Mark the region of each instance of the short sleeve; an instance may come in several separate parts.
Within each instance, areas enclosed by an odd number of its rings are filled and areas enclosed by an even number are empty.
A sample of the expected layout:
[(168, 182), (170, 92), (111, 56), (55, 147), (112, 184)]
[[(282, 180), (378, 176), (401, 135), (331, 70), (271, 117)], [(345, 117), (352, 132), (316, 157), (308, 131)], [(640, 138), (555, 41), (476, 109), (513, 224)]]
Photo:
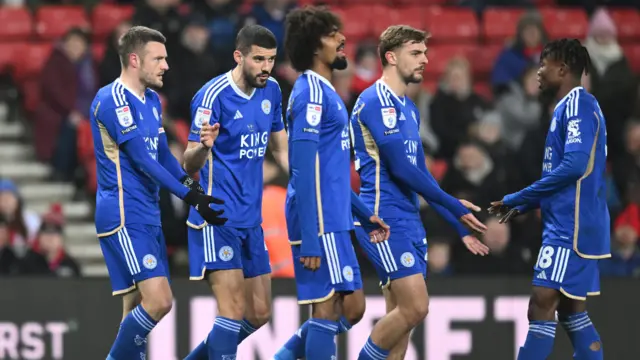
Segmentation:
[(278, 132), (284, 129), (284, 126), (282, 112), (282, 94), (279, 87), (274, 91), (273, 104), (273, 117), (271, 129), (271, 132)]
[(130, 105), (126, 104), (123, 106), (117, 107), (113, 105), (108, 105), (98, 110), (97, 119), (98, 122), (105, 126), (109, 134), (115, 141), (119, 145), (139, 135), (137, 124), (134, 118), (135, 111)]
[(191, 113), (192, 123), (188, 138), (188, 141), (196, 142), (200, 142), (200, 131), (202, 127), (202, 124), (206, 122), (212, 125), (219, 122), (221, 113), (220, 96), (217, 96), (209, 102), (202, 101), (201, 96), (195, 96), (191, 104)]
[(392, 106), (383, 106), (375, 101), (378, 99), (376, 99), (362, 105), (360, 109), (355, 110), (360, 112), (355, 114), (358, 121), (364, 125), (368, 129), (376, 143), (380, 145), (393, 140), (402, 140), (402, 135), (399, 128), (398, 119), (398, 113), (396, 108)]
[(305, 89), (291, 99), (292, 103), (290, 113), (292, 129), (290, 135), (292, 141), (303, 140), (309, 140), (318, 142), (320, 133), (321, 123), (325, 110), (318, 99), (312, 102), (310, 89)]
[(577, 152), (581, 152), (589, 155), (598, 136), (601, 136), (599, 126), (600, 120), (593, 106), (586, 101), (579, 101), (576, 106), (567, 105), (566, 115), (565, 138), (564, 153)]

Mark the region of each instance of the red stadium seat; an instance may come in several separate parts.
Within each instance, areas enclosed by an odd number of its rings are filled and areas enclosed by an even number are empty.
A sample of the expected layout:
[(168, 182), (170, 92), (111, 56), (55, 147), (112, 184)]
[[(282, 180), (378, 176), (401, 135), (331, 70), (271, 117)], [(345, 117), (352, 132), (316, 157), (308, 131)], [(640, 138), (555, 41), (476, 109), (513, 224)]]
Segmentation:
[(422, 88), (426, 91), (431, 94), (435, 94), (436, 91), (438, 86), (438, 82), (435, 80), (426, 80), (422, 82)]
[(437, 43), (462, 42), (472, 42), (474, 43), (478, 41), (479, 29), (478, 22), (475, 13), (470, 9), (458, 8), (431, 7), (426, 9), (425, 17), (427, 26), (427, 30), (431, 33), (432, 37), (430, 41)]
[(0, 7), (0, 32), (0, 39), (3, 41), (28, 40), (33, 31), (32, 17), (27, 8), (4, 7)]
[(581, 8), (544, 8), (539, 10), (542, 16), (545, 28), (548, 34), (552, 39), (563, 38), (573, 38), (584, 39), (586, 35), (588, 26), (588, 20), (586, 12)]
[(40, 81), (36, 78), (32, 78), (22, 82), (20, 86), (21, 90), (24, 95), (24, 101), (23, 105), (25, 110), (29, 113), (33, 113), (38, 105), (40, 100)]
[(434, 45), (429, 47), (428, 54), (429, 62), (425, 70), (425, 77), (429, 80), (439, 80), (440, 75), (444, 72), (449, 61), (454, 57), (461, 56), (470, 60), (476, 50), (476, 45), (448, 45), (444, 44), (442, 45)]
[(407, 25), (420, 29), (424, 29), (425, 21), (423, 7), (418, 7), (391, 8), (384, 6), (377, 5), (368, 7), (371, 9), (369, 13), (371, 18), (373, 19), (373, 29), (374, 35), (379, 36), (388, 26), (400, 24)]
[(371, 27), (372, 23), (372, 16), (364, 16), (371, 8), (365, 5), (352, 5), (354, 6), (342, 7), (332, 7), (332, 11), (341, 19), (343, 26), (343, 32), (347, 38), (347, 42), (355, 42), (369, 36), (373, 36), (373, 31)]
[(470, 56), (472, 69), (474, 74), (474, 79), (479, 80), (487, 78), (493, 69), (495, 63), (498, 56), (503, 49), (503, 45), (499, 44), (492, 44), (488, 45), (478, 45), (473, 51), (472, 55)]
[(21, 53), (22, 49), (26, 44), (20, 43), (0, 43), (0, 72), (6, 67), (11, 67), (15, 66), (18, 59), (19, 54)]
[(640, 13), (634, 9), (627, 9), (613, 8), (608, 10), (615, 24), (617, 25), (618, 39), (623, 42), (628, 41), (640, 41)]
[(36, 13), (36, 32), (41, 39), (46, 40), (56, 40), (72, 27), (80, 27), (89, 29), (89, 22), (83, 7), (77, 6), (41, 6)]
[(423, 6), (438, 5), (443, 5), (447, 4), (448, 0), (395, 0), (395, 3), (401, 5), (419, 5)]
[(636, 74), (640, 74), (640, 43), (634, 43), (636, 44), (624, 45), (623, 46), (624, 51), (631, 68)]
[(45, 63), (48, 59), (52, 49), (52, 44), (48, 43), (31, 43), (33, 44), (28, 44), (21, 48), (18, 54), (19, 61), (16, 62), (16, 67), (15, 72), (16, 78), (20, 81), (35, 76), (40, 73)]
[(485, 99), (489, 101), (493, 100), (493, 93), (491, 87), (488, 83), (482, 82), (478, 82), (480, 83), (474, 83), (473, 88), (474, 92), (476, 93)]
[(97, 40), (103, 40), (121, 23), (131, 18), (135, 9), (133, 6), (123, 6), (104, 4), (98, 4), (93, 10), (91, 14), (91, 21), (94, 39)]
[(488, 8), (483, 12), (482, 31), (485, 39), (489, 42), (498, 42), (502, 43), (511, 38), (515, 37), (517, 28), (517, 24), (521, 15), (524, 13), (525, 9), (497, 8)]
[(102, 43), (95, 43), (91, 45), (91, 49), (94, 62), (101, 62), (104, 57), (104, 56), (106, 49), (106, 44)]

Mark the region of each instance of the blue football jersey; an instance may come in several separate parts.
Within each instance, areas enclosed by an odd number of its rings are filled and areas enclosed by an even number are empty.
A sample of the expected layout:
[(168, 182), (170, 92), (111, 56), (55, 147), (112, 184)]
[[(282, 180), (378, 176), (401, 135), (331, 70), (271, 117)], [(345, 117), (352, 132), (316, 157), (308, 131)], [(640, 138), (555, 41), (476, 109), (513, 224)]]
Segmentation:
[(143, 224), (160, 226), (159, 186), (130, 160), (118, 147), (133, 137), (139, 136), (143, 138), (150, 156), (158, 161), (158, 135), (163, 132), (161, 117), (161, 106), (159, 96), (153, 90), (147, 89), (142, 99), (117, 79), (99, 90), (92, 103), (90, 120), (94, 142), (94, 150), (97, 162), (97, 186), (95, 221), (99, 237), (111, 235), (127, 224)]
[[(226, 202), (222, 207), (228, 220), (226, 226), (241, 228), (248, 228), (260, 225), (262, 221), (263, 164), (271, 132), (281, 131), (284, 127), (282, 117), (282, 95), (277, 81), (270, 77), (265, 88), (255, 88), (252, 94), (248, 95), (240, 90), (233, 80), (230, 71), (211, 80), (196, 93), (191, 102), (192, 125), (188, 140), (199, 143), (201, 125), (205, 121), (212, 125), (216, 123), (220, 123), (220, 131), (212, 149), (208, 160), (200, 171), (200, 183), (207, 193)], [(188, 225), (195, 228), (202, 228), (206, 223), (195, 209), (191, 209), (188, 220)]]
[(585, 173), (577, 182), (566, 187), (560, 191), (543, 199), (540, 204), (543, 223), (543, 242), (570, 247), (580, 256), (586, 258), (602, 258), (610, 256), (610, 218), (606, 199), (607, 195), (605, 179), (607, 148), (605, 120), (596, 99), (580, 86), (572, 90), (556, 105), (546, 139), (542, 174), (543, 178), (552, 172), (561, 162), (565, 154), (571, 152), (582, 152), (589, 155), (589, 162)]
[(356, 169), (359, 173), (361, 182), (360, 197), (375, 214), (385, 219), (409, 219), (420, 220), (418, 195), (407, 186), (393, 179), (390, 172), (381, 160), (379, 152), (379, 146), (389, 140), (402, 139), (405, 145), (406, 156), (413, 165), (417, 166), (418, 152), (423, 152), (422, 144), (419, 133), (419, 114), (417, 108), (413, 102), (405, 96), (399, 98), (383, 81), (379, 80), (361, 94), (357, 101), (351, 116), (351, 123), (353, 131)]
[[(286, 116), (289, 135), (289, 149), (292, 149), (292, 142), (298, 140), (309, 140), (318, 142), (316, 162), (316, 195), (318, 210), (318, 227), (320, 235), (331, 232), (347, 231), (353, 229), (353, 217), (351, 213), (350, 160), (350, 136), (347, 110), (342, 100), (329, 81), (313, 71), (308, 70), (295, 81), (290, 97)], [(296, 168), (291, 167), (286, 202), (286, 215), (289, 239), (294, 242), (301, 241), (301, 230), (295, 195)], [(288, 156), (291, 162), (291, 151)]]

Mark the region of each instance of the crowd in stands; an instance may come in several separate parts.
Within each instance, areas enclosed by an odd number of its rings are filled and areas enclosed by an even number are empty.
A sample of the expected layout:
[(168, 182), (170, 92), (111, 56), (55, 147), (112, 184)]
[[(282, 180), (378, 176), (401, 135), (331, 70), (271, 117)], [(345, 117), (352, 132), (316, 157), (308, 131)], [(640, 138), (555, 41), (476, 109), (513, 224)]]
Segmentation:
[[(146, 0), (103, 2), (131, 6), (103, 40), (80, 26), (67, 31), (55, 44), (34, 87), (19, 88), (39, 92), (38, 100), (29, 102), (33, 95), (24, 94), (26, 119), (31, 125), (38, 160), (53, 165), (56, 181), (77, 182), (79, 196), (90, 200), (96, 192), (95, 162), (87, 112), (95, 90), (119, 77), (120, 67), (116, 48), (118, 37), (134, 24), (159, 29), (167, 38), (169, 69), (162, 89), (164, 124), (174, 155), (181, 160), (190, 124), (190, 99), (197, 90), (211, 78), (232, 68), (235, 33), (243, 24), (256, 23), (271, 29), (282, 45), (285, 13), (298, 4), (291, 0), (266, 0), (252, 4), (231, 0)], [(486, 208), (489, 203), (530, 184), (540, 177), (545, 135), (555, 103), (539, 101), (536, 75), (540, 53), (546, 41), (558, 34), (549, 30), (542, 14), (534, 8), (520, 13), (506, 39), (497, 44), (473, 43), (480, 49), (498, 49), (486, 70), (478, 70), (479, 59), (459, 51), (444, 59), (435, 45), (428, 55), (433, 61), (423, 84), (411, 86), (408, 95), (420, 108), (422, 136), (428, 167), (446, 192)], [(589, 51), (593, 66), (583, 79), (584, 86), (598, 98), (607, 122), (609, 170), (607, 176), (612, 226), (613, 258), (601, 261), (603, 275), (640, 277), (640, 110), (638, 74), (640, 58), (628, 59), (624, 50), (630, 41), (640, 46), (640, 22), (620, 24), (608, 9), (597, 7), (597, 1), (558, 0), (555, 5), (572, 5), (587, 9), (588, 23), (580, 37)], [(541, 243), (541, 222), (539, 210), (517, 217), (509, 224), (500, 224), (484, 212), (479, 215), (489, 228), (484, 238), (492, 253), (487, 257), (475, 257), (466, 251), (453, 230), (423, 202), (422, 217), (429, 238), (429, 266), (431, 276), (486, 274), (530, 274)], [(63, 220), (53, 214), (42, 219), (33, 218), (23, 207), (12, 183), (3, 180), (0, 190), (2, 200), (0, 223), (0, 273), (39, 271), (35, 259), (26, 265), (12, 260), (17, 243), (45, 260), (47, 272), (79, 271), (71, 260), (66, 266), (62, 238)], [(287, 176), (268, 153), (265, 163), (264, 228), (275, 276), (292, 277), (293, 272), (284, 219)], [(351, 60), (348, 69), (334, 73), (334, 86), (350, 110), (358, 94), (381, 76), (375, 38), (363, 37), (347, 42)], [(173, 195), (161, 191), (162, 223), (174, 264), (185, 264), (187, 206)], [(280, 49), (273, 76), (280, 82), (285, 104), (297, 75)], [(514, 5), (514, 1), (488, 0), (462, 0), (457, 5), (470, 7), (480, 19), (495, 6)], [(519, 6), (554, 6), (554, 1), (518, 1)], [(611, 6), (639, 6), (635, 1), (606, 1)], [(373, 274), (364, 257), (361, 261), (364, 276)], [(395, 2), (416, 6), (427, 2), (405, 0)], [(353, 187), (358, 190), (358, 174), (352, 171)], [(628, 36), (628, 26), (635, 27), (637, 37)], [(640, 10), (625, 9), (633, 14), (640, 20)], [(44, 3), (78, 3), (73, 1), (40, 1)], [(621, 26), (625, 26), (625, 39), (621, 39)], [(435, 33), (430, 42), (439, 43)], [(6, 206), (4, 198), (14, 197)], [(4, 0), (8, 4), (21, 0)]]

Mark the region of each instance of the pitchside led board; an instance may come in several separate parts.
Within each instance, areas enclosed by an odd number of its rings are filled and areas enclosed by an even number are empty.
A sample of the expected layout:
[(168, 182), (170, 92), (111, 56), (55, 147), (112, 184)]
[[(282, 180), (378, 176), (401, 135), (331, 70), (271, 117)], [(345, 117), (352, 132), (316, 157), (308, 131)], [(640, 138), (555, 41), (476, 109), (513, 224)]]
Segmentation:
[[(117, 332), (121, 315), (120, 300), (111, 296), (108, 280), (64, 280), (18, 278), (0, 281), (0, 360), (32, 360), (55, 359), (73, 360), (104, 359)], [(431, 297), (429, 314), (423, 324), (414, 331), (405, 360), (514, 360), (518, 346), (523, 343), (528, 327), (526, 316), (530, 279), (526, 278), (435, 278), (428, 281)], [(207, 335), (215, 316), (216, 302), (205, 285), (184, 280), (174, 280), (172, 284), (176, 298), (173, 310), (154, 330), (148, 340), (149, 360), (180, 360)], [(603, 279), (603, 296), (594, 298), (589, 303), (590, 314), (602, 337), (607, 360), (636, 360), (640, 358), (640, 343), (637, 336), (640, 331), (640, 285), (636, 279), (615, 280)], [(277, 279), (274, 283), (273, 321), (245, 340), (239, 349), (238, 360), (268, 360), (309, 315), (308, 308), (297, 306), (293, 281)], [(364, 283), (367, 296), (367, 310), (362, 321), (347, 334), (338, 338), (339, 360), (355, 360), (373, 325), (384, 313), (384, 303), (374, 280)], [(571, 359), (571, 348), (565, 334), (559, 329), (554, 354), (550, 359)]]

